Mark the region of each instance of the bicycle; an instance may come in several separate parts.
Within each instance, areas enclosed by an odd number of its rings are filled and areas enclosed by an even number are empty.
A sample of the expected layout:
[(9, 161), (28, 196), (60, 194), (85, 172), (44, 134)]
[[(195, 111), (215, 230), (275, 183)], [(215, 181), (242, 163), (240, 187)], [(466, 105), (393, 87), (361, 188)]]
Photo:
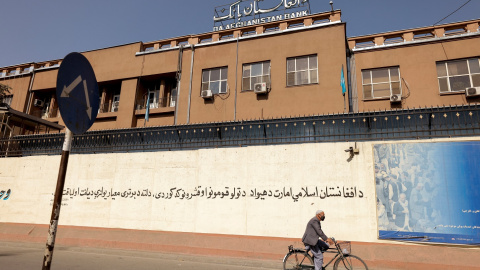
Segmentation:
[[(331, 238), (336, 246), (328, 249), (325, 253), (336, 253), (336, 255), (326, 264), (321, 269), (326, 269), (334, 260), (333, 269), (338, 270), (346, 269), (350, 270), (355, 269), (362, 269), (369, 270), (366, 264), (360, 257), (350, 254), (351, 248), (351, 243), (348, 241), (337, 242), (334, 238)], [(283, 270), (290, 270), (315, 269), (314, 263), (313, 256), (309, 254), (310, 250), (308, 249), (304, 249), (294, 248), (292, 244), (288, 247), (289, 251), (285, 256), (283, 260)]]

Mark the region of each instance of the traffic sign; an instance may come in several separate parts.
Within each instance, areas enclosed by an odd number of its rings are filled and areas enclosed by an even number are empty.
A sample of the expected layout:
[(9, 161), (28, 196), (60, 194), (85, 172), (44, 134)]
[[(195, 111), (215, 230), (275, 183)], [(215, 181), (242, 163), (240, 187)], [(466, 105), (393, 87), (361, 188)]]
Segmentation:
[(99, 94), (98, 85), (94, 71), (88, 60), (80, 53), (73, 52), (67, 55), (62, 62), (59, 69), (57, 77), (56, 95), (59, 107), (60, 113), (65, 124), (74, 134), (82, 134), (88, 130), (93, 124), (98, 114), (99, 102)]

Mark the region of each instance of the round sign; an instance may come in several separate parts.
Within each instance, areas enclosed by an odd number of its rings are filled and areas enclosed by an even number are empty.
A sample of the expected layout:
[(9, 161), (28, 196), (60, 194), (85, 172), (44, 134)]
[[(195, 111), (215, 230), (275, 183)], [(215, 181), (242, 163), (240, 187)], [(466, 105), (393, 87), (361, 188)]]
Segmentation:
[(62, 62), (59, 69), (57, 77), (56, 95), (61, 116), (66, 126), (75, 134), (82, 134), (88, 130), (92, 125), (97, 117), (99, 105), (99, 90), (97, 81), (92, 67), (87, 59), (82, 54), (73, 52), (67, 55)]

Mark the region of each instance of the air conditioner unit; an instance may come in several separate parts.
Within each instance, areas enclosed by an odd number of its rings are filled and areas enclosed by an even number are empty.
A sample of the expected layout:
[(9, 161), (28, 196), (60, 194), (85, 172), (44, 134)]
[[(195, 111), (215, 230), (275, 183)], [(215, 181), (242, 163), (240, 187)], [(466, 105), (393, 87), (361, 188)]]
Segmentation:
[(117, 112), (118, 110), (119, 105), (119, 101), (114, 101), (112, 104), (111, 112)]
[(390, 102), (392, 103), (396, 103), (401, 102), (401, 95), (396, 94), (392, 94), (390, 97)]
[(202, 90), (201, 93), (201, 97), (205, 99), (208, 99), (213, 97), (212, 91), (210, 90)]
[(35, 99), (34, 102), (34, 106), (41, 107), (45, 106), (44, 105), (44, 101), (43, 101), (39, 99)]
[(257, 94), (263, 94), (267, 93), (267, 83), (263, 82), (264, 83), (256, 83), (254, 86), (254, 92)]
[(480, 87), (473, 87), (471, 88), (467, 88), (465, 92), (466, 97), (471, 97), (480, 96)]

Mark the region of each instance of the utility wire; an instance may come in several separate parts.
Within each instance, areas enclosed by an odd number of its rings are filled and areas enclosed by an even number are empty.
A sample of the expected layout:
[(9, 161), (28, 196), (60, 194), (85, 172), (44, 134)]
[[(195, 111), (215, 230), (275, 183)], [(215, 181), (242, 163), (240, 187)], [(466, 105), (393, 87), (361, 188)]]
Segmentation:
[(455, 13), (466, 5), (473, 0), (469, 0), (457, 9), (451, 13), (447, 16), (442, 19), (434, 24), (432, 25), (434, 26), (446, 19)]

